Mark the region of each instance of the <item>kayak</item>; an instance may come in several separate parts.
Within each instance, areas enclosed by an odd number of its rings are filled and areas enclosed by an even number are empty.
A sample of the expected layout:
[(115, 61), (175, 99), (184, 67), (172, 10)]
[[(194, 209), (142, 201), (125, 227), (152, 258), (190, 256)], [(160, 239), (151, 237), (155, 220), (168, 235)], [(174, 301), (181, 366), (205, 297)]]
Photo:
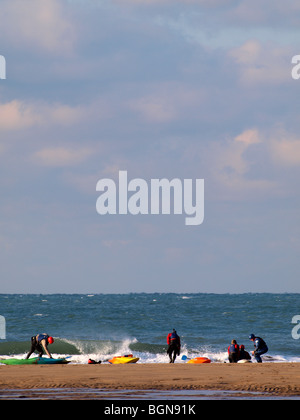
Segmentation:
[(120, 356), (116, 356), (109, 360), (107, 361), (111, 364), (120, 364), (135, 363), (140, 359), (136, 357), (135, 356), (134, 358), (132, 354), (128, 355)]
[(70, 362), (65, 359), (65, 358), (54, 359), (39, 357), (33, 357), (35, 358), (25, 359), (17, 359), (13, 358), (5, 359), (0, 359), (0, 363), (2, 364), (11, 365), (27, 365), (40, 364), (38, 365), (45, 364), (66, 364)]
[(209, 358), (205, 357), (196, 357), (192, 359), (187, 362), (187, 363), (196, 364), (207, 363), (211, 363), (211, 360)]

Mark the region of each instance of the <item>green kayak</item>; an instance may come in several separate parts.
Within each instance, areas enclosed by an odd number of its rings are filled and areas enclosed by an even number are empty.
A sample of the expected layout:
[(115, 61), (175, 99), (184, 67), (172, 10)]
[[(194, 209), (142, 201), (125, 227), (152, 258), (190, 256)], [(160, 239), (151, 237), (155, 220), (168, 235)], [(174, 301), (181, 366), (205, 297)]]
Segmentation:
[(33, 357), (35, 358), (25, 359), (17, 359), (13, 358), (7, 359), (0, 359), (0, 363), (2, 364), (11, 365), (19, 365), (46, 364), (66, 364), (70, 362), (65, 359), (65, 358), (54, 359), (39, 357)]

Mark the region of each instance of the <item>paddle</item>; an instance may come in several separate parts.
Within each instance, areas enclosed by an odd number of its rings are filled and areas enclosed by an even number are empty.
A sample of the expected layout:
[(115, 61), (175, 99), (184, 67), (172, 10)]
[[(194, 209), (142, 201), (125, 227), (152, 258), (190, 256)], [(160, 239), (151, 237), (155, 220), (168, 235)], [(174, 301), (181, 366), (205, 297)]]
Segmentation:
[(184, 354), (181, 358), (181, 360), (188, 360), (189, 358), (185, 355)]

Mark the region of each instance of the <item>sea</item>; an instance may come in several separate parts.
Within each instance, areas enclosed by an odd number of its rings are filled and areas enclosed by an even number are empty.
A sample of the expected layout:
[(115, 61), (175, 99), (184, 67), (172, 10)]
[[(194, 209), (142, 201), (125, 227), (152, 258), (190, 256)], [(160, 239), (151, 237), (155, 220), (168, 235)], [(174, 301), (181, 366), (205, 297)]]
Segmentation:
[[(132, 354), (139, 359), (138, 363), (168, 363), (166, 336), (175, 328), (181, 339), (181, 355), (177, 358), (176, 363), (186, 363), (182, 356), (189, 358), (201, 356), (210, 358), (212, 362), (228, 362), (227, 348), (233, 338), (239, 345), (244, 344), (247, 351), (253, 350), (253, 343), (248, 339), (251, 333), (264, 338), (270, 350), (263, 358), (263, 362), (300, 362), (300, 294), (272, 294), (268, 293), (220, 294), (192, 293), (131, 293), (129, 294), (0, 294), (0, 313), (2, 322), (2, 338), (0, 342), (0, 358), (11, 357), (24, 358), (29, 350), (31, 337), (39, 333), (46, 333), (54, 337), (55, 342), (48, 347), (54, 357), (68, 357), (70, 362), (76, 364), (86, 364), (90, 358), (105, 363), (112, 357)], [(3, 334), (5, 325), (5, 339)]]

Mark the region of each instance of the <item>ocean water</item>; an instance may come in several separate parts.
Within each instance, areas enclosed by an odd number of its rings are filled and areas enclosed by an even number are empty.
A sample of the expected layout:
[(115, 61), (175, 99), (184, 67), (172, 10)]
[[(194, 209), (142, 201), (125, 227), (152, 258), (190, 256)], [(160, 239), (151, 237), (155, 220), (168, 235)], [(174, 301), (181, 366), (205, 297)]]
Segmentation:
[[(48, 347), (54, 357), (70, 356), (71, 363), (86, 364), (89, 358), (105, 361), (113, 356), (131, 353), (138, 357), (142, 363), (168, 363), (166, 336), (174, 327), (180, 336), (182, 344), (181, 354), (191, 358), (197, 356), (207, 356), (214, 362), (227, 362), (227, 348), (233, 338), (240, 344), (244, 344), (249, 353), (253, 348), (253, 344), (248, 338), (249, 334), (253, 333), (265, 339), (270, 350), (263, 360), (269, 362), (300, 362), (300, 341), (292, 337), (292, 330), (297, 326), (292, 323), (292, 318), (300, 313), (300, 294), (176, 294), (170, 293), (134, 294), (53, 294), (49, 295), (37, 294), (0, 294), (0, 315), (4, 316), (6, 323), (6, 340), (0, 340), (0, 357), (18, 357), (23, 358), (30, 349), (30, 336), (45, 332), (54, 337), (56, 342)], [(185, 363), (180, 356), (176, 362)]]

